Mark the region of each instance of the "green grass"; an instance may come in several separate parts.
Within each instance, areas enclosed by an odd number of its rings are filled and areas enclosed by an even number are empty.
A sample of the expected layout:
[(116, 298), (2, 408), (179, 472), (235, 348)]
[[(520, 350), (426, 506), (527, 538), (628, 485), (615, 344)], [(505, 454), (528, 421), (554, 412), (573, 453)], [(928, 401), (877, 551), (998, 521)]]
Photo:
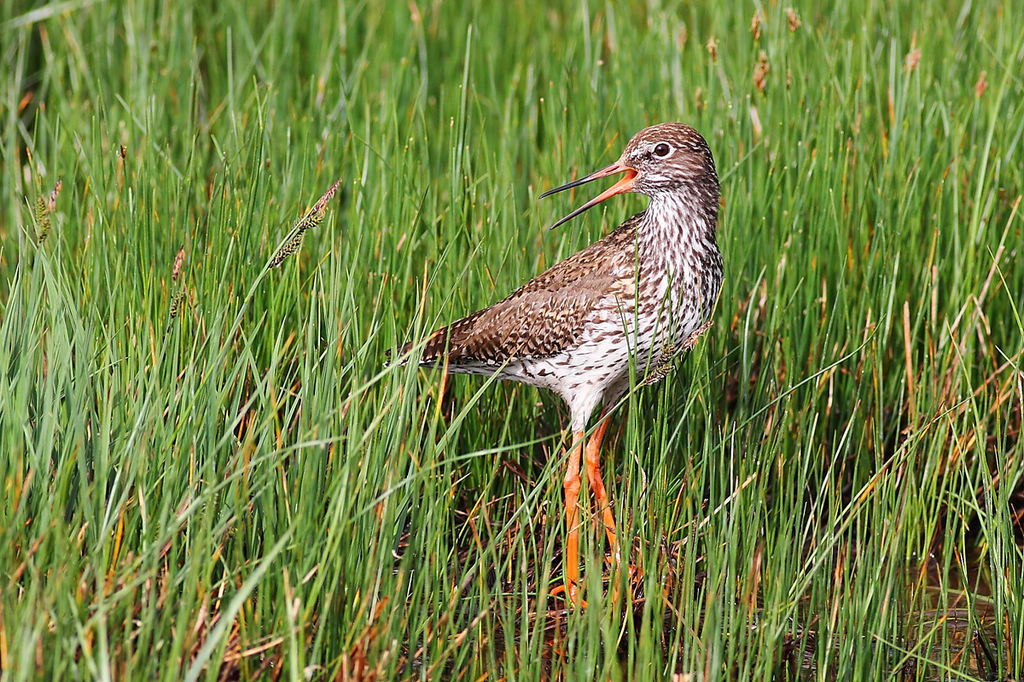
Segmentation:
[[(680, 3), (382, 3), (22, 2), (0, 8), (0, 46), (6, 66), (0, 94), (0, 662), (2, 679), (594, 679), (1003, 679), (1024, 677), (1024, 445), (1020, 439), (1023, 353), (1024, 34), (1004, 3), (857, 1), (832, 8)], [(600, 532), (588, 521), (582, 533), (588, 608), (568, 611), (550, 591), (561, 582), (564, 406), (549, 393), (472, 377), (451, 377), (385, 362), (388, 351), (499, 298), (548, 265), (593, 241), (643, 204), (641, 197), (619, 198), (552, 233), (545, 228), (583, 195), (536, 200), (541, 191), (610, 162), (634, 131), (664, 119), (690, 122), (709, 139), (723, 183), (719, 237), (727, 274), (713, 328), (664, 383), (633, 393), (614, 419), (605, 456), (606, 477), (632, 562), (644, 568), (631, 605), (608, 602)], [(341, 177), (324, 219), (277, 269), (266, 266), (294, 223)], [(58, 177), (64, 179), (52, 213), (46, 205)]]

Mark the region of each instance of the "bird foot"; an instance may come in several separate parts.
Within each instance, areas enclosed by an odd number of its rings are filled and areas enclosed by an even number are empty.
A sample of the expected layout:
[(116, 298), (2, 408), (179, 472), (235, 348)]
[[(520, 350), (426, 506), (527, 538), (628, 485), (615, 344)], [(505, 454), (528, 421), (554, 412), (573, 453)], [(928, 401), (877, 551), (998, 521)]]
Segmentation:
[(566, 601), (568, 605), (570, 603), (574, 606), (584, 608), (587, 606), (587, 602), (579, 596), (579, 589), (575, 584), (565, 583), (565, 584), (556, 586), (550, 591), (549, 595), (555, 597), (562, 595), (566, 595)]
[[(561, 585), (557, 585), (549, 592), (549, 596), (556, 597), (564, 597), (566, 603), (581, 608), (587, 608), (587, 601), (581, 597), (582, 589), (574, 582), (567, 581)], [(612, 570), (606, 574), (604, 582), (610, 586), (609, 601), (613, 604), (619, 600), (619, 575), (615, 569), (619, 564), (616, 558), (610, 555), (605, 557), (606, 562)], [(641, 566), (629, 563), (625, 566), (627, 582), (632, 601), (644, 574)]]

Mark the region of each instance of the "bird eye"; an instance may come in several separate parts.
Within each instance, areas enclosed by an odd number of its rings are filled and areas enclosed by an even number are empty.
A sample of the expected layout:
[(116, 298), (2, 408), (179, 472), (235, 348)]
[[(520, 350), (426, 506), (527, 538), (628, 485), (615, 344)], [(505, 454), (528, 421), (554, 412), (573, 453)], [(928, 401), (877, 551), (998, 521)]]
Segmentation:
[(662, 142), (657, 144), (654, 148), (653, 152), (655, 156), (662, 158), (667, 157), (671, 151), (670, 145), (664, 142)]

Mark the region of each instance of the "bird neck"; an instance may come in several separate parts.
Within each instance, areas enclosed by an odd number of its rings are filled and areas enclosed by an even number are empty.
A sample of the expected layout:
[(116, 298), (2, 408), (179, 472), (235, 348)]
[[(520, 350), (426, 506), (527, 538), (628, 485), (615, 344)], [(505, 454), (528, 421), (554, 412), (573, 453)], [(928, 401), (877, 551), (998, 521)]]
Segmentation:
[(668, 284), (674, 306), (685, 298), (695, 298), (699, 303), (700, 319), (704, 321), (710, 319), (723, 280), (723, 261), (716, 242), (716, 229), (718, 209), (718, 194), (716, 187), (704, 192), (699, 189), (687, 192), (659, 194), (652, 198), (637, 227), (637, 237), (641, 263), (649, 267), (648, 276), (662, 277)]
[(653, 257), (666, 256), (670, 253), (682, 251), (709, 252), (717, 253), (716, 232), (718, 201), (710, 192), (706, 195), (692, 191), (684, 193), (662, 193), (652, 196), (638, 226), (638, 235), (641, 248), (650, 251)]

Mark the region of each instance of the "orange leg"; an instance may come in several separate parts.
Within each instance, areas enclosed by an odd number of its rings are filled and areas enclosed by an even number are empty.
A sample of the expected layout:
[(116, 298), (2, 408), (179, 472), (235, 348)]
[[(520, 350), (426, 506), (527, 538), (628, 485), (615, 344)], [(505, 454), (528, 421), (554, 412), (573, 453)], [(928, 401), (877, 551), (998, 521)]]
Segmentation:
[(565, 572), (565, 591), (570, 601), (575, 605), (579, 604), (578, 595), (579, 569), (578, 546), (578, 513), (577, 504), (580, 487), (580, 460), (584, 435), (581, 431), (573, 433), (573, 442), (569, 452), (569, 459), (564, 481), (566, 513), (567, 542), (564, 554)]
[(600, 455), (600, 449), (604, 434), (609, 422), (607, 413), (603, 411), (598, 424), (591, 438), (586, 445), (584, 459), (589, 485), (595, 496), (598, 510), (604, 525), (612, 557), (613, 563), (618, 564), (620, 558), (616, 535), (616, 525), (602, 477)]

